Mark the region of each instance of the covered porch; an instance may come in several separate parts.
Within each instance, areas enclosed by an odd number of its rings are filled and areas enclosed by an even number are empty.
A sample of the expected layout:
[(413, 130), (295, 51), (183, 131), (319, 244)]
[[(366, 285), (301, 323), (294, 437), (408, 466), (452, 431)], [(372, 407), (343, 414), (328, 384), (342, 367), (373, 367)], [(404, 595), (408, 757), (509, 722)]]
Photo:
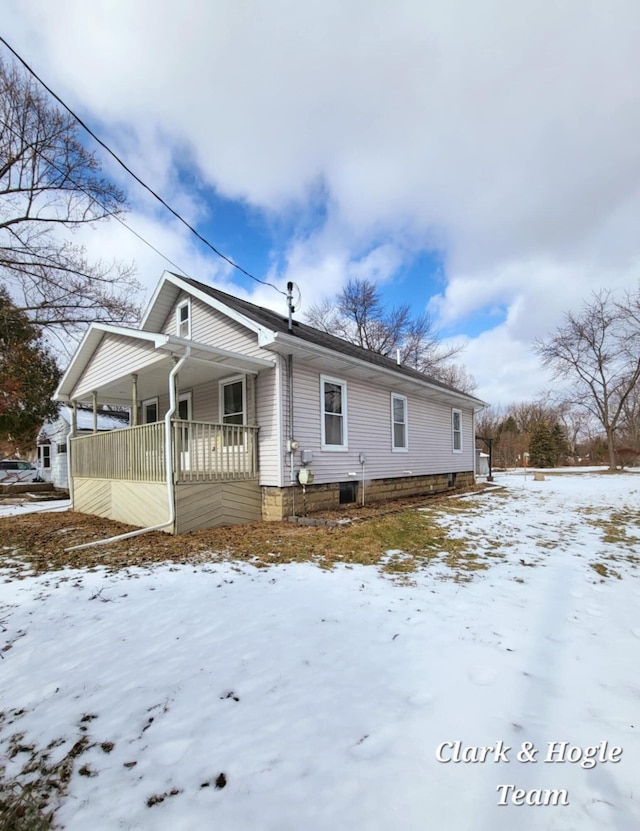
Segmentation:
[(172, 336), (111, 327), (96, 327), (88, 333), (96, 342), (84, 350), (88, 358), (77, 379), (65, 376), (57, 397), (75, 406), (81, 402), (91, 402), (95, 420), (103, 404), (129, 408), (130, 427), (78, 436), (73, 424), (69, 442), (70, 487), (74, 510), (110, 518), (141, 527), (154, 527), (175, 533), (260, 519), (261, 509), (255, 382), (258, 372), (269, 372), (273, 363)]

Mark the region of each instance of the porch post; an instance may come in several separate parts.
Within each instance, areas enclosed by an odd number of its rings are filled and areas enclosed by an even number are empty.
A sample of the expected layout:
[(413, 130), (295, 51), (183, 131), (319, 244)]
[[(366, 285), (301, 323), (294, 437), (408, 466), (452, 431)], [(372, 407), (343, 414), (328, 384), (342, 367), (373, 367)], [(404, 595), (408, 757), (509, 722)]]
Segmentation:
[(138, 426), (138, 395), (137, 388), (138, 374), (132, 374), (132, 426)]
[(249, 408), (247, 415), (247, 421), (250, 426), (257, 426), (256, 386), (255, 380), (256, 378), (255, 374), (251, 373), (246, 375), (247, 383), (247, 393)]
[(77, 401), (74, 400), (72, 403), (72, 435), (74, 438), (77, 433)]
[(92, 394), (93, 418), (93, 432), (94, 434), (98, 432), (98, 416), (97, 405), (98, 407), (97, 400), (97, 391), (94, 390)]

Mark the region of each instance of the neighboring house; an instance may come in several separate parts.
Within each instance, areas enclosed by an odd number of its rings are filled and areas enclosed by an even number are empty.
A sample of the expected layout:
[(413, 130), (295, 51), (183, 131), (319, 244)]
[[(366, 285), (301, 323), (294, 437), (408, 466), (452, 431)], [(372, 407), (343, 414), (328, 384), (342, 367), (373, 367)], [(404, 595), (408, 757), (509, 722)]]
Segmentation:
[[(67, 404), (59, 407), (58, 417), (44, 424), (40, 431), (37, 441), (37, 465), (39, 476), (44, 482), (52, 482), (56, 488), (68, 489), (68, 440), (74, 411)], [(111, 413), (97, 412), (96, 427), (97, 432), (109, 431), (129, 426), (129, 413)], [(92, 434), (94, 429), (93, 411), (79, 408), (76, 412), (77, 428), (76, 435)]]
[(349, 503), (436, 492), (473, 483), (475, 467), (474, 415), (485, 403), (382, 356), (195, 281), (164, 272), (139, 329), (92, 324), (59, 385), (57, 399), (66, 403), (116, 404), (133, 408), (132, 428), (70, 439), (73, 508), (140, 526), (151, 526), (177, 533), (224, 524), (288, 517), (304, 508), (311, 512)]

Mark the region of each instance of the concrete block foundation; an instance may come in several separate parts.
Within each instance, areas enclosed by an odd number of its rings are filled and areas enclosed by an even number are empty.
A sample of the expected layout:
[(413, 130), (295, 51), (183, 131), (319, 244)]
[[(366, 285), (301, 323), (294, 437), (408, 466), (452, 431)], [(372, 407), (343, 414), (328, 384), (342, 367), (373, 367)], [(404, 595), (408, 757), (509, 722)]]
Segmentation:
[[(338, 510), (342, 506), (362, 504), (362, 481), (351, 480), (348, 484), (351, 491), (355, 491), (355, 501), (341, 503), (341, 482), (306, 486), (306, 494), (299, 485), (282, 488), (267, 486), (261, 486), (262, 500), (262, 520), (279, 521), (293, 515), (304, 516), (318, 512)], [(401, 498), (434, 494), (472, 486), (475, 480), (473, 471), (367, 480), (364, 484), (364, 504)]]

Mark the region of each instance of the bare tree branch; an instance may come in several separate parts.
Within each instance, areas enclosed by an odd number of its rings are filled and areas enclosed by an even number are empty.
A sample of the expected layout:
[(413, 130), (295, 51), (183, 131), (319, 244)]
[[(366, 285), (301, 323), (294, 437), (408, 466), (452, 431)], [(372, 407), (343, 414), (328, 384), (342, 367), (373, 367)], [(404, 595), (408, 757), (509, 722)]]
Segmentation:
[(451, 362), (464, 349), (461, 344), (452, 343), (444, 345), (430, 317), (426, 314), (416, 317), (412, 316), (410, 306), (406, 304), (386, 310), (383, 305), (377, 286), (367, 279), (355, 279), (349, 281), (334, 301), (326, 300), (311, 307), (306, 314), (307, 321), (315, 327), (387, 357), (395, 357), (399, 350), (401, 363), (416, 369), (464, 392), (472, 392), (476, 386), (475, 380), (465, 369)]
[(613, 292), (604, 289), (593, 293), (591, 302), (584, 305), (580, 314), (567, 312), (563, 323), (546, 341), (537, 340), (535, 346), (544, 366), (552, 370), (555, 377), (568, 380), (572, 385), (564, 397), (566, 402), (578, 407), (595, 416), (605, 431), (609, 449), (609, 465), (612, 470), (616, 467), (615, 443), (617, 430), (628, 400), (634, 392), (640, 378), (640, 286), (635, 293), (627, 292), (623, 302), (617, 301)]
[(34, 324), (47, 329), (63, 330), (67, 334), (76, 334), (79, 327), (94, 321), (134, 322), (140, 314), (135, 298), (140, 286), (134, 278), (132, 266), (118, 263), (89, 262), (83, 247), (56, 236), (58, 232), (93, 224), (123, 213), (126, 207), (124, 193), (101, 175), (99, 161), (80, 142), (76, 123), (71, 116), (59, 111), (25, 72), (0, 60), (0, 284), (7, 287), (18, 311), (25, 311)]

